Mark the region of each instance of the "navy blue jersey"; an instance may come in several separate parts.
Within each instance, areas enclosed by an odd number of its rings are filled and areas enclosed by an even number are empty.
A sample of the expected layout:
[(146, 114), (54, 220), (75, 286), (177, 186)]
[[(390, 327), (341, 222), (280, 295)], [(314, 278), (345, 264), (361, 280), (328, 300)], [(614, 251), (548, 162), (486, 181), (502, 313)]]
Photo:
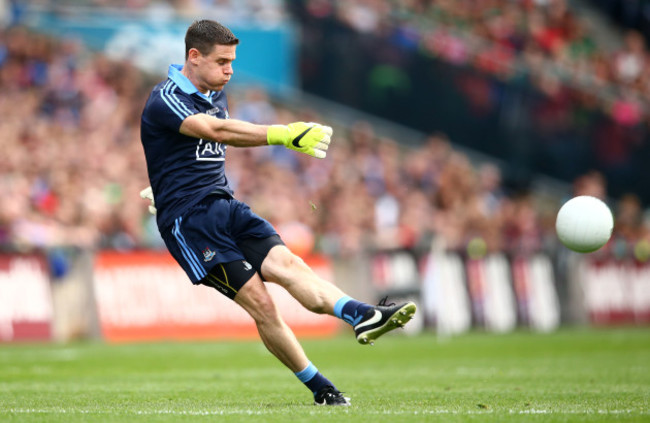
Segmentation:
[(155, 86), (142, 113), (141, 126), (141, 139), (144, 149), (150, 182), (152, 187), (157, 209), (157, 221), (159, 228), (166, 228), (172, 225), (175, 219), (210, 193), (219, 190), (232, 194), (225, 173), (225, 161), (226, 145), (218, 142), (185, 136), (178, 131), (185, 118), (198, 113), (204, 113), (224, 119), (228, 118), (227, 99), (223, 91), (213, 92), (208, 96), (200, 93), (192, 83), (180, 72), (182, 65), (170, 65), (168, 75), (168, 79)]

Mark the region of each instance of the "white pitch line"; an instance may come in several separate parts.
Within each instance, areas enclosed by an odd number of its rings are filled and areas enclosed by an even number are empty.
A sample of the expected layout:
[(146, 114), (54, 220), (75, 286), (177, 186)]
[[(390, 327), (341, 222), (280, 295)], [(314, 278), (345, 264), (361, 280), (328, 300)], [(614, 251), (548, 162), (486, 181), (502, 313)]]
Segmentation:
[[(0, 414), (96, 414), (119, 415), (167, 415), (190, 416), (235, 415), (264, 415), (280, 413), (280, 410), (263, 410), (238, 409), (204, 410), (122, 410), (118, 412), (107, 410), (65, 409), (49, 409), (15, 408), (17, 409), (0, 410)], [(629, 409), (617, 410), (558, 410), (540, 409), (518, 410), (462, 410), (434, 409), (432, 410), (374, 410), (364, 411), (364, 414), (389, 415), (434, 415), (438, 414), (465, 415), (496, 414), (508, 413), (521, 415), (544, 414), (567, 415), (588, 414), (611, 415), (631, 414), (642, 415), (650, 415), (650, 411)], [(354, 406), (350, 408), (343, 408), (342, 411), (354, 411)]]

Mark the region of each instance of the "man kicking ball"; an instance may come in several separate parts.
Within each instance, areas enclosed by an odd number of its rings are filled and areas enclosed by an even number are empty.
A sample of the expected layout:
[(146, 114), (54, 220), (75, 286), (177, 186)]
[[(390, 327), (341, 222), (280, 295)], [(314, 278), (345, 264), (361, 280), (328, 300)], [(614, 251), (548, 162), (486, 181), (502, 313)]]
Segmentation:
[(166, 246), (193, 283), (212, 287), (237, 303), (250, 314), (267, 349), (298, 377), (314, 395), (315, 405), (349, 405), (349, 401), (309, 360), (294, 334), (282, 319), (263, 281), (275, 282), (284, 288), (306, 308), (316, 313), (326, 313), (342, 319), (353, 327), (359, 344), (372, 344), (379, 336), (408, 322), (416, 311), (415, 303), (369, 305), (349, 297), (333, 284), (318, 277), (302, 260), (287, 248), (271, 224), (251, 211), (248, 205), (235, 199), (225, 173), (226, 146), (241, 147), (279, 145), (318, 158), (325, 158), (331, 140), (332, 128), (315, 123), (298, 122), (287, 125), (258, 125), (229, 118), (227, 98), (223, 89), (232, 76), (238, 40), (229, 29), (215, 21), (201, 20), (190, 24), (185, 37), (185, 64), (169, 66), (167, 79), (154, 87), (142, 113), (141, 134), (151, 186), (140, 194), (151, 201), (150, 211), (156, 213), (158, 227)]

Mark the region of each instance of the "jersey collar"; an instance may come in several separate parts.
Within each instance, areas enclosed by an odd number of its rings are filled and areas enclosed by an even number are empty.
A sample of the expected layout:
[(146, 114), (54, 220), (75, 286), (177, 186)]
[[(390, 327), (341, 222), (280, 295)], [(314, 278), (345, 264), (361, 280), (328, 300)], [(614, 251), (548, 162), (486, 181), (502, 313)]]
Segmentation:
[(182, 91), (189, 95), (193, 94), (197, 94), (206, 100), (211, 101), (211, 97), (209, 97), (199, 91), (187, 77), (181, 73), (182, 68), (183, 70), (183, 65), (177, 64), (173, 64), (169, 66), (168, 74), (168, 78), (172, 80)]

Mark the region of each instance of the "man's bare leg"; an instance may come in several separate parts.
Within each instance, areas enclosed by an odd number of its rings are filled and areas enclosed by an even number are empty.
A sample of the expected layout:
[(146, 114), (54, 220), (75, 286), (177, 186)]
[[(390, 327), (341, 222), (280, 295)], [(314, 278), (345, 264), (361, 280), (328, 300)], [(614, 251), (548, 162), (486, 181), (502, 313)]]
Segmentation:
[(289, 327), (286, 325), (260, 277), (256, 274), (241, 288), (235, 297), (235, 302), (244, 308), (254, 319), (261, 338), (267, 349), (287, 367), (311, 390), (314, 395), (315, 404), (322, 405), (349, 405), (349, 400), (342, 395), (328, 379), (324, 377), (308, 359), (302, 347)]
[(269, 351), (274, 355), (286, 366), (295, 373), (301, 371), (308, 365), (309, 361), (302, 347), (291, 330), (282, 319), (277, 308), (274, 303), (260, 277), (256, 275), (245, 284), (236, 295), (235, 302), (244, 308), (253, 318), (257, 326), (261, 339)]
[(416, 310), (416, 306), (412, 301), (400, 304), (386, 304), (384, 299), (378, 306), (371, 306), (348, 297), (345, 293), (331, 283), (322, 279), (299, 257), (294, 254), (284, 245), (276, 245), (268, 253), (261, 267), (262, 274), (265, 280), (277, 283), (283, 287), (306, 308), (317, 313), (326, 313), (340, 318), (349, 324), (354, 328), (357, 341), (362, 344), (373, 344), (376, 339), (385, 333), (399, 327), (403, 327), (413, 316)]
[(284, 245), (279, 245), (272, 248), (262, 264), (262, 274), (265, 280), (279, 284), (283, 287), (307, 309), (316, 313), (334, 315), (334, 306), (339, 299), (346, 296), (344, 292), (333, 284), (321, 278), (299, 257), (295, 255)]

